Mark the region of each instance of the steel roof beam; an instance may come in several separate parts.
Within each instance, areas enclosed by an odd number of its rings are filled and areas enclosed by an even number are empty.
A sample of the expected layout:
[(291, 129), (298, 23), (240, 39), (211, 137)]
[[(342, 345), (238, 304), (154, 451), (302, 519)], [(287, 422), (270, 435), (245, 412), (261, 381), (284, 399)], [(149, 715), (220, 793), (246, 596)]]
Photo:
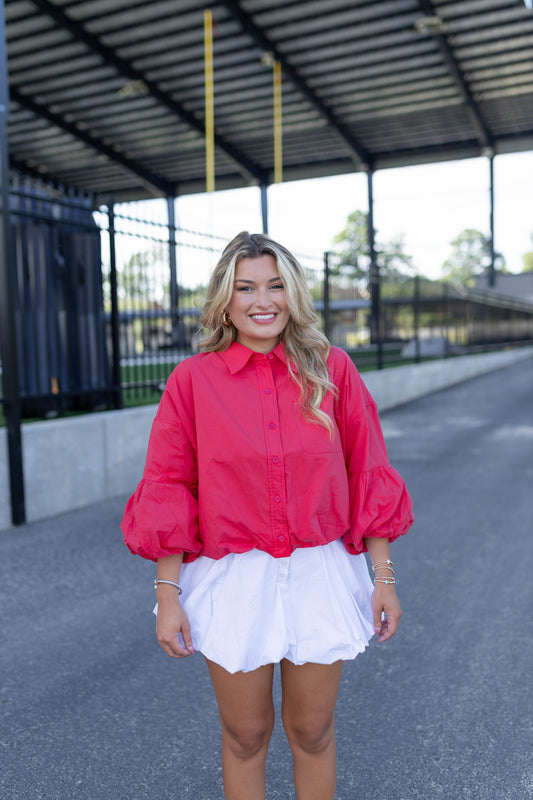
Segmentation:
[(363, 170), (368, 171), (372, 169), (372, 159), (369, 153), (346, 126), (338, 119), (332, 109), (323, 102), (308, 85), (306, 81), (262, 30), (255, 23), (250, 14), (243, 10), (238, 0), (222, 0), (222, 2), (239, 21), (245, 31), (263, 51), (268, 52), (281, 64), (282, 70), (294, 85), (320, 113), (343, 140)]
[(80, 130), (75, 124), (68, 121), (61, 115), (51, 111), (46, 107), (38, 103), (32, 98), (21, 93), (16, 88), (10, 87), (10, 98), (22, 107), (43, 118), (52, 124), (67, 132), (77, 139), (88, 145), (124, 167), (146, 183), (166, 195), (175, 193), (175, 186), (162, 178), (145, 169), (141, 164), (117, 151), (92, 134), (84, 130)]
[[(462, 97), (476, 133), (477, 138), (482, 148), (494, 150), (494, 141), (491, 133), (485, 122), (472, 93), (462, 73), (458, 62), (444, 32), (439, 32), (438, 29), (429, 33), (436, 41), (440, 52), (453, 79)], [(431, 0), (418, 0), (418, 5), (425, 16), (438, 18), (438, 14)]]
[[(107, 63), (112, 65), (122, 74), (131, 80), (140, 81), (146, 86), (149, 94), (203, 136), (205, 136), (204, 122), (186, 109), (170, 95), (119, 55), (111, 48), (102, 43), (99, 38), (86, 30), (84, 26), (68, 17), (63, 11), (48, 0), (31, 0), (41, 11), (49, 15), (58, 25), (67, 30), (77, 39), (84, 42), (93, 52), (97, 52)], [(266, 181), (266, 171), (248, 158), (220, 135), (215, 133), (215, 145), (242, 170), (249, 176), (256, 179), (260, 182)]]

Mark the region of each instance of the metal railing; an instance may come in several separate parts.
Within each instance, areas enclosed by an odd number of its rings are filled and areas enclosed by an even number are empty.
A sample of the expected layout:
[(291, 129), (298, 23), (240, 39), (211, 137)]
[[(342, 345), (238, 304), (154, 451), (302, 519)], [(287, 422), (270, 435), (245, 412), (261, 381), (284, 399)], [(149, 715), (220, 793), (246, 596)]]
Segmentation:
[(378, 368), (393, 363), (418, 362), (431, 357), (446, 357), (508, 346), (531, 343), (533, 339), (533, 304), (491, 292), (458, 287), (446, 282), (430, 280), (421, 276), (381, 275), (379, 279), (379, 295), (378, 318), (373, 320), (372, 289), (368, 280), (350, 276), (349, 271), (330, 267), (334, 256), (327, 254), (325, 258), (325, 278), (324, 299), (317, 305), (324, 315), (326, 331), (331, 342), (351, 352), (364, 366)]
[[(76, 412), (157, 402), (170, 372), (178, 361), (195, 352), (201, 333), (199, 320), (209, 274), (228, 240), (175, 226), (173, 198), (166, 201), (166, 220), (136, 216), (134, 207), (94, 207), (91, 197), (75, 195), (25, 179), (13, 179), (8, 199), (12, 250), (10, 302), (2, 298), (2, 350), (9, 375), (0, 375), (0, 407), (7, 421), (9, 444), (20, 449), (20, 418), (41, 418)], [(333, 255), (299, 255), (323, 327), (332, 343), (348, 350), (361, 370), (533, 342), (533, 304), (477, 290), (469, 291), (419, 277), (373, 272), (373, 282), (344, 268)], [(11, 502), (23, 508), (22, 478), (19, 474), (20, 492)], [(24, 514), (13, 514), (14, 521), (22, 522)]]

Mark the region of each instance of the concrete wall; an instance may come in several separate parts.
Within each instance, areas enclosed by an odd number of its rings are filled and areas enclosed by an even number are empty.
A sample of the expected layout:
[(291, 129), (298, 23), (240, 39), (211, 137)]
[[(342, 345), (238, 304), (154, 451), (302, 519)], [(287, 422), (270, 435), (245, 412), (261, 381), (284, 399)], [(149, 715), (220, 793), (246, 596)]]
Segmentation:
[[(105, 498), (132, 492), (142, 473), (149, 433), (156, 405), (55, 420), (23, 424), (22, 433), (27, 519), (33, 521), (95, 503)], [(382, 411), (454, 384), (533, 356), (533, 347), (508, 351), (461, 357), (393, 368), (364, 374), (364, 380)], [(0, 530), (8, 528), (11, 523), (9, 496), (7, 454), (7, 437), (5, 429), (0, 429)]]
[[(29, 522), (95, 503), (105, 498), (133, 491), (142, 473), (150, 428), (157, 406), (151, 405), (122, 411), (112, 411), (62, 419), (23, 424), (22, 429), (22, 443), (25, 478), (26, 515)], [(7, 455), (7, 443), (4, 429), (0, 429), (0, 531), (11, 525), (9, 498)]]
[(442, 360), (431, 361), (416, 365), (408, 365), (363, 374), (364, 381), (375, 399), (379, 410), (383, 411), (408, 402), (417, 398), (480, 375), (532, 357), (533, 347), (528, 347), (483, 354), (463, 356)]

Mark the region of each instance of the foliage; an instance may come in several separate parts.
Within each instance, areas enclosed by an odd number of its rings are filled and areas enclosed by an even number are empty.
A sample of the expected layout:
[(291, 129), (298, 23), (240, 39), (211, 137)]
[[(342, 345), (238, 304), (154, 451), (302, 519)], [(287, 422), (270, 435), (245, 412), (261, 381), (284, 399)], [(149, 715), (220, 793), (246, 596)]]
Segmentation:
[(334, 243), (339, 246), (333, 249), (338, 258), (338, 265), (331, 270), (340, 273), (350, 271), (354, 278), (363, 278), (368, 268), (368, 248), (367, 214), (357, 210), (349, 214), (346, 227), (334, 237)]
[(132, 254), (124, 264), (118, 266), (119, 297), (129, 305), (134, 304), (137, 308), (154, 301), (162, 305), (168, 302), (170, 289), (169, 284), (169, 277), (168, 256), (162, 244), (154, 242), (150, 250)]
[[(152, 308), (170, 308), (170, 272), (168, 260), (168, 249), (161, 243), (153, 242), (150, 250), (134, 253), (122, 264), (118, 266), (118, 281), (119, 303), (120, 307), (125, 310), (140, 310)], [(196, 287), (185, 287), (178, 284), (179, 305), (191, 308), (202, 308), (205, 302), (206, 287), (200, 285)], [(110, 301), (105, 304), (109, 305)]]
[[(526, 273), (527, 272), (533, 272), (533, 250), (530, 250), (523, 255), (523, 265), (522, 272)], [(533, 233), (530, 238), (533, 245)]]
[[(368, 214), (357, 209), (349, 215), (346, 226), (334, 239), (335, 247), (334, 252), (338, 259), (337, 264), (332, 271), (358, 279), (368, 278), (369, 266)], [(380, 241), (377, 237), (375, 247), (377, 260), (382, 276), (390, 281), (403, 281), (406, 271), (411, 274), (413, 270), (412, 257), (405, 252), (403, 237), (398, 236), (388, 241)]]
[(178, 283), (179, 303), (180, 307), (185, 307), (189, 308), (202, 309), (206, 302), (207, 290), (207, 286), (199, 285), (193, 288), (191, 287), (185, 287)]
[(533, 272), (533, 251), (528, 251), (523, 256), (523, 265), (522, 272), (526, 273), (527, 272)]
[[(460, 232), (456, 238), (451, 242), (452, 249), (449, 257), (442, 266), (442, 276), (447, 280), (465, 287), (471, 287), (475, 285), (475, 277), (482, 275), (491, 265), (491, 239), (477, 229), (467, 228)], [(503, 254), (494, 252), (494, 267), (502, 272), (506, 271)]]
[[(338, 259), (337, 264), (332, 271), (361, 280), (368, 277), (370, 262), (370, 251), (368, 239), (368, 215), (363, 211), (353, 211), (348, 218), (346, 226), (333, 240), (336, 246), (334, 252)], [(406, 272), (413, 273), (412, 257), (405, 252), (403, 237), (397, 236), (387, 241), (380, 241), (377, 237), (375, 246), (377, 263), (383, 277), (390, 281), (403, 280)]]

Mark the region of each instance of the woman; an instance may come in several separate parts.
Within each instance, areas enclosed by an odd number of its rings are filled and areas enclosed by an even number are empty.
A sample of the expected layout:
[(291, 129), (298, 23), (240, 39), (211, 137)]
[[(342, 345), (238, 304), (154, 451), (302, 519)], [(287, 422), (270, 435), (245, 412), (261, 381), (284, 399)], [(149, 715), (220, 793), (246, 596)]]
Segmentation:
[[(182, 362), (170, 376), (153, 425), (143, 479), (126, 507), (122, 528), (130, 551), (157, 562), (157, 638), (170, 657), (184, 658), (199, 650), (205, 655), (220, 711), (224, 791), (227, 800), (265, 800), (265, 760), (274, 722), (272, 688), (274, 663), (280, 663), (282, 687), (282, 719), (293, 757), (297, 800), (331, 800), (335, 793), (336, 771), (334, 713), (343, 662), (363, 651), (374, 633), (382, 643), (395, 633), (401, 613), (395, 590), (389, 543), (408, 530), (413, 520), (411, 502), (400, 476), (389, 466), (375, 405), (347, 354), (331, 346), (316, 326), (317, 320), (301, 266), (285, 248), (263, 235), (242, 232), (224, 250), (210, 283), (202, 322), (209, 332), (201, 353)], [(368, 551), (374, 567), (374, 587), (362, 552)]]

